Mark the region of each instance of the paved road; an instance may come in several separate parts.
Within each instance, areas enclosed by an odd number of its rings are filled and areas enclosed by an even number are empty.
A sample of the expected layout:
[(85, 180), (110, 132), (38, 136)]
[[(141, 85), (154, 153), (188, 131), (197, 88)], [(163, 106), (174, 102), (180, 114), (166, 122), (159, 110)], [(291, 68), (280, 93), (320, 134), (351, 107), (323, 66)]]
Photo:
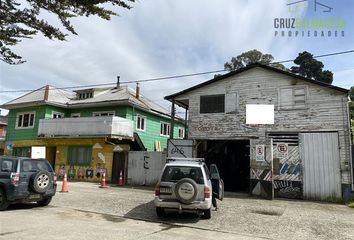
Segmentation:
[[(147, 239), (217, 239), (259, 239), (354, 239), (354, 211), (344, 205), (298, 201), (277, 200), (273, 201), (239, 197), (227, 197), (220, 204), (220, 210), (212, 213), (212, 220), (201, 220), (198, 216), (191, 214), (178, 215), (173, 214), (163, 219), (157, 219), (152, 201), (154, 192), (150, 189), (138, 189), (111, 187), (104, 189), (100, 189), (97, 184), (87, 183), (73, 183), (69, 182), (69, 193), (57, 193), (51, 205), (45, 208), (39, 208), (32, 205), (15, 205), (8, 211), (0, 212), (0, 238), (9, 239), (40, 239), (50, 233), (50, 239), (119, 239)], [(36, 229), (43, 225), (43, 232)]]

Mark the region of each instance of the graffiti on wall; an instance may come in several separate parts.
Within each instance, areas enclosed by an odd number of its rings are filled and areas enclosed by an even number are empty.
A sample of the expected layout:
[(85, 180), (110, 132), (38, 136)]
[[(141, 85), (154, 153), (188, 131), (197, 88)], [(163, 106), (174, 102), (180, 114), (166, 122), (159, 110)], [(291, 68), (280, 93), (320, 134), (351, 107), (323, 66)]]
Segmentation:
[[(283, 154), (283, 157), (281, 158), (274, 159), (274, 170), (273, 177), (271, 169), (263, 169), (251, 168), (250, 173), (251, 182), (250, 186), (250, 190), (252, 194), (258, 195), (271, 196), (272, 192), (272, 188), (274, 188), (274, 193), (276, 197), (293, 198), (302, 198), (302, 167), (299, 154), (299, 150), (298, 146), (290, 146), (287, 150), (287, 154)], [(274, 181), (272, 186), (272, 176)], [(273, 155), (278, 156), (277, 153)], [(276, 148), (272, 148), (276, 151)]]
[(289, 146), (289, 152), (287, 156), (283, 158), (280, 159), (279, 166), (279, 180), (300, 181), (301, 167), (299, 152), (299, 150), (298, 146)]
[(302, 196), (302, 187), (301, 182), (295, 181), (288, 181), (278, 180), (274, 180), (273, 184), (274, 186), (275, 195), (276, 197), (293, 198), (301, 198)]

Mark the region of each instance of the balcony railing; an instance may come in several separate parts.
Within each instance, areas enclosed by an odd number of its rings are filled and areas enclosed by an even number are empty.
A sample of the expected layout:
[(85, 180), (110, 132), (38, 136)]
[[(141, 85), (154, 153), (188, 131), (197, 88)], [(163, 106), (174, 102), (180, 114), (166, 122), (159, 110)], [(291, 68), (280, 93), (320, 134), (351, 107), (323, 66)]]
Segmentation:
[(113, 116), (107, 116), (103, 117), (88, 117), (68, 118), (46, 119), (42, 119), (39, 121), (38, 134), (39, 137), (66, 137), (89, 136), (103, 136), (114, 137), (133, 138), (133, 121), (124, 118)]

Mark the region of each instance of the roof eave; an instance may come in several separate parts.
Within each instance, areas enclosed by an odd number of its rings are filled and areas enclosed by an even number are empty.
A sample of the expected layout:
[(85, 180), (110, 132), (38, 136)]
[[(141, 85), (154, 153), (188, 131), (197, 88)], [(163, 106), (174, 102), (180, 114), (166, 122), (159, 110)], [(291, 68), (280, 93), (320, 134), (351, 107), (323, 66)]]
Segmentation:
[(196, 85), (176, 93), (164, 97), (165, 100), (171, 101), (171, 99), (199, 88), (210, 84), (223, 79), (227, 78), (256, 67), (259, 67), (277, 72), (283, 74), (302, 80), (315, 84), (330, 88), (348, 94), (349, 90), (321, 82), (311, 79), (292, 73), (276, 68), (258, 63), (254, 63), (256, 64), (251, 64), (245, 67), (228, 73), (214, 78), (205, 82)]

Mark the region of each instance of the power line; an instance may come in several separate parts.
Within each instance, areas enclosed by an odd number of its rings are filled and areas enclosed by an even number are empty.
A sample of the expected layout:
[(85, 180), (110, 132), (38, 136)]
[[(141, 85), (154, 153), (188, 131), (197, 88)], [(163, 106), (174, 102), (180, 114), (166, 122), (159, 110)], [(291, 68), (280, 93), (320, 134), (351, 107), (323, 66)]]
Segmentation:
[[(338, 52), (326, 54), (321, 55), (313, 56), (313, 58), (319, 58), (331, 56), (345, 54), (349, 53), (353, 53), (354, 51), (354, 50), (350, 50), (346, 51)], [(277, 63), (284, 63), (294, 61), (295, 59), (291, 60), (287, 60), (275, 62), (270, 63), (272, 64)]]
[[(186, 74), (176, 75), (164, 77), (153, 78), (143, 79), (128, 81), (119, 82), (125, 84), (136, 83), (149, 82), (165, 80), (172, 79), (188, 77), (203, 75), (215, 73), (226, 72), (230, 70), (220, 69), (222, 70), (217, 70), (201, 72)], [(101, 84), (83, 85), (67, 87), (56, 87), (56, 91), (58, 89), (66, 90), (64, 89), (71, 89), (88, 88), (92, 87), (105, 86), (115, 85), (118, 83), (115, 82), (111, 83)], [(354, 53), (354, 50), (350, 50), (346, 51), (338, 52), (326, 54), (321, 55), (313, 56), (313, 58), (319, 58), (338, 55), (352, 53)], [(35, 91), (35, 89), (26, 89), (22, 90), (8, 90), (0, 91), (0, 93), (9, 93), (28, 92)], [(286, 60), (282, 61), (272, 62), (269, 64), (274, 64), (290, 62), (296, 60), (294, 59), (290, 60)], [(44, 91), (46, 89), (37, 89), (37, 91), (40, 90)]]

